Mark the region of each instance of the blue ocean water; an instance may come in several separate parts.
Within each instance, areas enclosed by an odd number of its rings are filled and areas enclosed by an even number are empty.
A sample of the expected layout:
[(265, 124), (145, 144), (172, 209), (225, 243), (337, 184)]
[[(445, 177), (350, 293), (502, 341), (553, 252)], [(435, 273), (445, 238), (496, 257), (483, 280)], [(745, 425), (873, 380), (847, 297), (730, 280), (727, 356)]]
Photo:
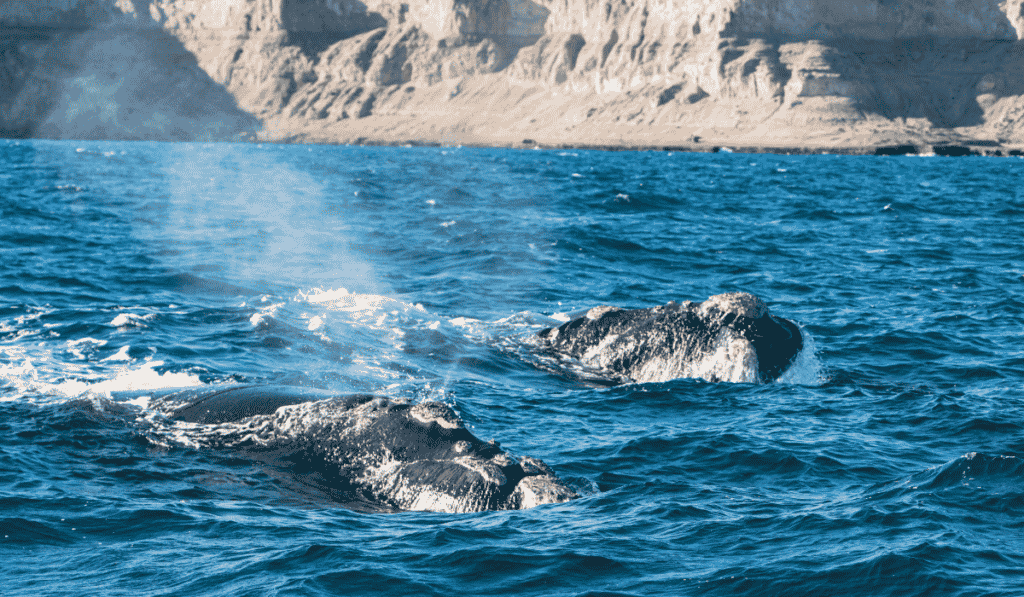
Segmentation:
[[(1024, 162), (1015, 159), (753, 155), (469, 149), (21, 141), (0, 141), (0, 591), (5, 595), (361, 595), (1023, 595), (1024, 583)], [(475, 434), (516, 453), (541, 458), (582, 497), (526, 510), (470, 514), (357, 512), (238, 453), (188, 442), (139, 401), (118, 400), (118, 392), (226, 383), (285, 384), (448, 403)], [(607, 387), (538, 364), (527, 338), (573, 311), (603, 304), (644, 307), (733, 291), (754, 292), (778, 315), (797, 321), (811, 344), (779, 383), (756, 385), (683, 380)]]

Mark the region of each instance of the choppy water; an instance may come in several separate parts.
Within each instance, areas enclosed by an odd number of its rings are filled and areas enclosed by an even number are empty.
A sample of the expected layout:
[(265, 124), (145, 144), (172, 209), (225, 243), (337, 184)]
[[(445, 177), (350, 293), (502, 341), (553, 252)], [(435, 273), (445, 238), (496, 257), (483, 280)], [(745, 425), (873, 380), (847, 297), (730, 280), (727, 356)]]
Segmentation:
[[(900, 158), (77, 142), (0, 141), (0, 586), (4, 595), (154, 594), (159, 595), (497, 595), (1024, 595), (1024, 161), (994, 159)], [(118, 401), (116, 392), (227, 382), (288, 384), (446, 402), (476, 434), (518, 454), (540, 457), (583, 496), (579, 500), (522, 511), (471, 514), (358, 512), (241, 454), (186, 441), (142, 401)], [(739, 290), (756, 293), (778, 314), (798, 322), (814, 344), (780, 384), (757, 385), (679, 381), (600, 388), (538, 365), (527, 338), (565, 313), (601, 304), (639, 307)]]

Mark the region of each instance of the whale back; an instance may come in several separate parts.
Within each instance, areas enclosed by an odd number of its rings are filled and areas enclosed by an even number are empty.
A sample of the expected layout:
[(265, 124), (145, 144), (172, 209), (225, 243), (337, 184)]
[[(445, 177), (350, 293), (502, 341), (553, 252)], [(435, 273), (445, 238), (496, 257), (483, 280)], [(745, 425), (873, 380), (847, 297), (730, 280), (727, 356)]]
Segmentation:
[(354, 509), (377, 511), (423, 510), (457, 512), (526, 508), (542, 504), (564, 502), (577, 496), (541, 461), (527, 457), (515, 458), (494, 442), (484, 442), (472, 434), (448, 404), (427, 401), (415, 404), (367, 394), (341, 395), (289, 386), (233, 386), (218, 388), (203, 387), (169, 391), (154, 397), (158, 409), (169, 413), (170, 421), (190, 424), (174, 432), (186, 434), (191, 443), (235, 451), (289, 474)]
[(684, 377), (702, 378), (709, 381), (766, 382), (776, 380), (793, 361), (804, 345), (798, 327), (790, 321), (771, 315), (762, 300), (747, 293), (730, 293), (711, 297), (702, 303), (686, 302), (648, 308), (628, 310), (605, 306), (597, 307), (559, 327), (542, 330), (539, 335), (551, 352), (577, 360), (590, 370), (599, 372), (614, 380), (624, 382), (655, 382)]
[[(206, 424), (216, 424), (237, 421), (257, 415), (270, 415), (277, 411), (280, 407), (304, 403), (331, 397), (331, 393), (295, 387), (265, 386), (237, 386), (217, 390), (212, 392), (208, 389), (186, 389), (169, 396), (189, 403), (175, 412), (170, 418), (179, 421)], [(369, 395), (354, 395), (346, 398), (354, 403), (374, 399)]]

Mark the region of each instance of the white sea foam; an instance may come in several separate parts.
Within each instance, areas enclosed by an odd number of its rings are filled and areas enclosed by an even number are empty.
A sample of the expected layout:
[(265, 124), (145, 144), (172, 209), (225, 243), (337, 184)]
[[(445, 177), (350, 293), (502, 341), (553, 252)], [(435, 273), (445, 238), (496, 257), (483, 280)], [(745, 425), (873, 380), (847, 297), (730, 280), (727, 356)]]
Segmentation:
[(154, 313), (145, 314), (127, 313), (121, 313), (111, 320), (108, 325), (119, 328), (130, 327), (145, 327), (144, 322), (154, 319), (157, 315)]
[(295, 300), (324, 307), (329, 312), (349, 313), (357, 320), (363, 323), (373, 322), (372, 327), (379, 328), (389, 327), (386, 322), (390, 319), (401, 316), (412, 316), (418, 319), (428, 311), (421, 305), (408, 303), (382, 295), (354, 293), (343, 288), (326, 290), (322, 289), (314, 289), (307, 292), (300, 291)]
[(107, 345), (107, 340), (100, 340), (89, 337), (79, 339), (71, 340), (66, 343), (67, 351), (78, 360), (89, 360), (97, 348), (101, 348)]
[[(444, 320), (429, 312), (421, 305), (378, 294), (352, 292), (344, 288), (316, 288), (299, 292), (291, 301), (303, 310), (295, 312), (294, 326), (319, 337), (321, 341), (345, 347), (345, 365), (351, 365), (352, 374), (364, 379), (372, 379), (389, 387), (420, 383), (425, 379), (413, 372), (422, 366), (406, 353), (410, 340), (416, 347), (416, 354), (423, 347), (429, 352), (430, 336), (409, 333), (433, 330), (447, 336)], [(331, 371), (337, 371), (337, 362), (330, 363)]]
[(827, 380), (824, 367), (818, 356), (814, 339), (810, 333), (801, 327), (800, 331), (803, 339), (803, 347), (790, 367), (778, 378), (777, 383), (813, 386), (821, 385)]
[(281, 302), (275, 303), (271, 303), (269, 298), (265, 296), (260, 298), (262, 303), (270, 303), (264, 306), (259, 308), (258, 312), (254, 314), (250, 317), (250, 323), (254, 328), (258, 328), (271, 319), (275, 318), (285, 303)]
[(128, 314), (120, 314), (110, 321), (108, 325), (116, 327), (128, 326), (131, 320)]
[(84, 381), (71, 380), (51, 386), (52, 390), (59, 394), (70, 397), (92, 394), (109, 396), (111, 392), (153, 390), (183, 387), (192, 387), (202, 385), (202, 381), (193, 374), (178, 372), (157, 372), (156, 368), (164, 365), (164, 361), (146, 361), (136, 367), (127, 366), (118, 370), (112, 378)]
[[(133, 391), (196, 386), (202, 383), (198, 377), (189, 373), (155, 371), (165, 363), (149, 358), (138, 364), (133, 364), (128, 352), (130, 347), (124, 346), (119, 352), (99, 362), (126, 363), (112, 368), (98, 368), (95, 362), (77, 363), (58, 356), (48, 349), (27, 350), (23, 347), (5, 347), (0, 355), (8, 363), (0, 364), (0, 385), (14, 390), (14, 395), (0, 397), (0, 401), (25, 400), (32, 402), (44, 402), (59, 401), (86, 396), (109, 396), (112, 391)], [(94, 344), (101, 341), (82, 339), (77, 344)]]
[(56, 312), (55, 308), (47, 306), (43, 307), (27, 307), (28, 312), (17, 316), (10, 319), (0, 320), (0, 340), (13, 343), (40, 334), (39, 330), (31, 328), (33, 324), (41, 319), (45, 315)]
[(122, 346), (120, 350), (115, 354), (100, 360), (101, 362), (110, 361), (131, 361), (132, 357), (129, 356), (128, 352), (131, 347), (126, 345), (127, 346)]

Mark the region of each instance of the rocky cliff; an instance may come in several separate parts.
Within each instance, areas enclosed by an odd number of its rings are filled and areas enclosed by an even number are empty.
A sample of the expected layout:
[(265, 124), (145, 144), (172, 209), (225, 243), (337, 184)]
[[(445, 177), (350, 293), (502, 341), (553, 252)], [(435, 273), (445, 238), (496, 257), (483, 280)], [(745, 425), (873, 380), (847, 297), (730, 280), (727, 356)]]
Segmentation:
[(289, 140), (518, 144), (527, 139), (542, 143), (610, 145), (678, 145), (725, 144), (835, 148), (914, 143), (1024, 144), (1024, 0), (365, 0), (0, 0), (0, 129), (6, 135), (133, 138), (261, 138)]

